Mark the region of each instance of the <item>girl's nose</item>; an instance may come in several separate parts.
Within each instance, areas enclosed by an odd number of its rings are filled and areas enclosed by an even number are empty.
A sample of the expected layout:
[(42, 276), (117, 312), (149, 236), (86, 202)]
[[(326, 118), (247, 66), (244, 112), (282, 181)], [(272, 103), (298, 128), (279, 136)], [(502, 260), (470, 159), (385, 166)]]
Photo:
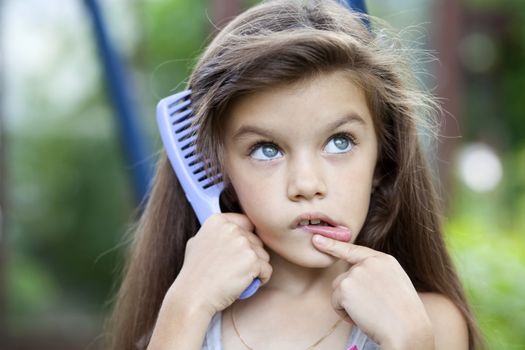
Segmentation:
[(315, 198), (324, 198), (326, 195), (326, 185), (323, 178), (322, 168), (313, 161), (305, 160), (295, 162), (289, 168), (289, 173), (287, 191), (288, 198), (293, 201), (308, 200)]

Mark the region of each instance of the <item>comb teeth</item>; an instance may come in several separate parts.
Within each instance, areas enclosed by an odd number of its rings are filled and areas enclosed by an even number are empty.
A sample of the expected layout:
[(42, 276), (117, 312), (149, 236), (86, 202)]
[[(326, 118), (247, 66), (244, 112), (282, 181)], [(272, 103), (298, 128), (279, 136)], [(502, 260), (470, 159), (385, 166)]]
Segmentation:
[(184, 119), (188, 117), (189, 114), (191, 114), (191, 109), (187, 109), (191, 102), (190, 98), (189, 100), (189, 95), (186, 95), (181, 98), (174, 101), (168, 104), (168, 108), (170, 111), (170, 116), (173, 117), (177, 112), (182, 111), (182, 112), (178, 114), (179, 118), (175, 120), (175, 122), (179, 122)]
[(187, 131), (187, 132), (179, 134), (179, 139), (178, 137), (177, 142), (182, 142), (186, 140), (195, 136), (196, 136), (196, 128), (192, 128), (192, 129)]
[(210, 180), (206, 182), (202, 185), (203, 189), (206, 189), (211, 187), (222, 182), (222, 176), (223, 175), (219, 174), (216, 176), (208, 179)]
[[(174, 124), (174, 127), (178, 128), (175, 131), (176, 134), (180, 134), (184, 132), (185, 130), (189, 129), (192, 125), (192, 124), (191, 120), (187, 121), (185, 122), (187, 123), (182, 123)], [(189, 131), (183, 134), (185, 136), (189, 134), (191, 134), (192, 130), (187, 130)]]
[(206, 171), (209, 167), (211, 163), (208, 161), (204, 162), (203, 157), (198, 154), (196, 150), (197, 128), (193, 124), (193, 116), (191, 106), (190, 94), (188, 93), (168, 102), (167, 106), (168, 110), (168, 114), (172, 130), (175, 135), (177, 145), (184, 159), (186, 164), (196, 180), (204, 190), (222, 181), (222, 174), (217, 173), (210, 176)]

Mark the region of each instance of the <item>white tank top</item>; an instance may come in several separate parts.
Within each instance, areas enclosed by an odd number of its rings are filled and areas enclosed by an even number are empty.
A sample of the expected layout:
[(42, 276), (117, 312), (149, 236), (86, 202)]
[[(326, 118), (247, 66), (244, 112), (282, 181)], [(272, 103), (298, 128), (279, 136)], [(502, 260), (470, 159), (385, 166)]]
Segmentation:
[[(221, 312), (217, 312), (213, 317), (209, 324), (205, 338), (203, 343), (202, 350), (222, 350), (221, 333)], [(356, 327), (353, 328), (344, 350), (348, 350), (352, 348), (352, 346), (356, 346), (358, 350), (380, 350), (379, 346), (375, 343)]]

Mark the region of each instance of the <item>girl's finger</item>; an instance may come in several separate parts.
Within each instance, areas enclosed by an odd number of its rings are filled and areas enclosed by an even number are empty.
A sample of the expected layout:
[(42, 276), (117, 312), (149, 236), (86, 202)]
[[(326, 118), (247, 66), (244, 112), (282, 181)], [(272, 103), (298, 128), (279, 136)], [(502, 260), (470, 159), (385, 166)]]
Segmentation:
[(356, 264), (367, 258), (378, 255), (380, 253), (372, 249), (362, 246), (355, 245), (352, 243), (339, 241), (319, 235), (314, 235), (312, 239), (315, 247), (319, 250), (323, 252), (346, 261), (352, 264)]
[(332, 288), (334, 289), (338, 287), (342, 280), (348, 276), (348, 272), (349, 271), (345, 272), (336, 277), (332, 283)]
[(355, 325), (356, 325), (354, 321), (348, 314), (344, 309), (342, 310), (336, 311), (341, 318), (346, 322), (354, 326)]
[(257, 246), (263, 247), (263, 244), (259, 237), (254, 233), (255, 228), (253, 224), (246, 215), (235, 213), (223, 213), (222, 216), (228, 221), (236, 225), (241, 228), (243, 233), (249, 240), (252, 245)]
[(332, 294), (331, 303), (334, 310), (342, 319), (349, 323), (353, 325), (355, 325), (355, 323), (351, 317), (348, 314), (344, 308), (341, 304), (341, 292), (339, 288), (336, 288)]
[(261, 240), (257, 235), (252, 232), (246, 231), (243, 232), (253, 246), (262, 247), (264, 246), (263, 242)]
[(260, 271), (258, 276), (261, 281), (261, 282), (262, 285), (266, 284), (269, 280), (272, 274), (273, 270), (272, 266), (268, 263), (264, 261), (261, 261), (260, 264)]
[(247, 216), (242, 214), (236, 213), (222, 213), (217, 215), (223, 216), (227, 221), (237, 225), (243, 229), (250, 232), (253, 232), (255, 228), (253, 224), (248, 218)]
[(252, 246), (252, 248), (260, 259), (266, 262), (269, 262), (270, 260), (269, 254), (267, 252), (263, 247), (256, 245), (257, 246)]

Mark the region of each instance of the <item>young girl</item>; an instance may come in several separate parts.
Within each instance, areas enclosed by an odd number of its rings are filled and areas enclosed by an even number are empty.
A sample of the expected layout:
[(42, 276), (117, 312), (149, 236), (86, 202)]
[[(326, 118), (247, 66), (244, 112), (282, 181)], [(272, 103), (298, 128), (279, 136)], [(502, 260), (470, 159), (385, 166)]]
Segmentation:
[[(200, 227), (166, 157), (162, 156), (147, 206), (138, 226), (135, 239), (114, 312), (111, 345), (112, 349), (235, 349), (474, 349), (480, 345), (477, 327), (444, 244), (435, 194), (418, 135), (422, 132), (423, 116), (436, 107), (432, 99), (418, 90), (404, 60), (406, 50), (389, 42), (381, 31), (371, 32), (363, 23), (363, 18), (332, 1), (266, 1), (235, 18), (210, 44), (193, 71), (190, 81), (192, 105), (199, 126), (198, 147), (224, 174), (225, 188), (221, 199), (224, 212), (211, 217)], [(255, 295), (242, 301), (237, 298), (257, 276), (263, 283)]]

